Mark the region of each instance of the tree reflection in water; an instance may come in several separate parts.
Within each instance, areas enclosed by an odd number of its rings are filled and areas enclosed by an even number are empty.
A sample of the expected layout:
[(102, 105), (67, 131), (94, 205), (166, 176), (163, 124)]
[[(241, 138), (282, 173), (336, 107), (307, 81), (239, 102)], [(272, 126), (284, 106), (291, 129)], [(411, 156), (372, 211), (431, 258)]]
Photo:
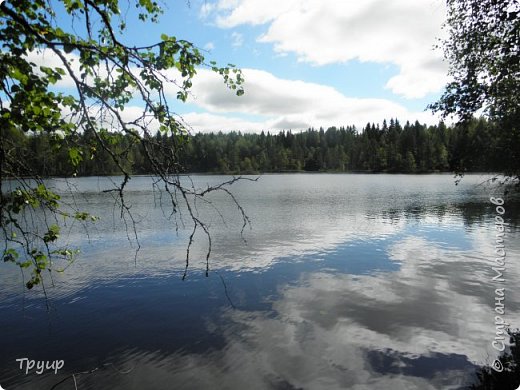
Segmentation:
[(520, 386), (520, 330), (516, 329), (515, 331), (508, 330), (510, 338), (510, 347), (497, 359), (503, 368), (503, 370), (499, 372), (489, 366), (482, 367), (477, 373), (477, 383), (470, 386), (470, 390), (517, 390)]

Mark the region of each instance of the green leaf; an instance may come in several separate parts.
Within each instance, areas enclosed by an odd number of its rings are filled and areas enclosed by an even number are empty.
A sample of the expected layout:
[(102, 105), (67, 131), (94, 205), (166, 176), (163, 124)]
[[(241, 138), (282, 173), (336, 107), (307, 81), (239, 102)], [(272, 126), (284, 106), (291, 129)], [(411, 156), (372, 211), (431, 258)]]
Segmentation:
[(50, 226), (46, 234), (44, 235), (43, 240), (46, 243), (52, 242), (56, 241), (59, 237), (60, 229), (60, 227), (56, 225), (51, 225), (53, 226)]
[(14, 249), (12, 248), (10, 248), (6, 250), (4, 256), (4, 262), (16, 262), (19, 256), (18, 252)]
[(71, 147), (68, 152), (70, 161), (74, 167), (77, 167), (83, 159), (81, 150), (79, 148), (75, 147)]
[(33, 263), (29, 260), (26, 261), (19, 264), (20, 268), (25, 269), (25, 268), (29, 268)]

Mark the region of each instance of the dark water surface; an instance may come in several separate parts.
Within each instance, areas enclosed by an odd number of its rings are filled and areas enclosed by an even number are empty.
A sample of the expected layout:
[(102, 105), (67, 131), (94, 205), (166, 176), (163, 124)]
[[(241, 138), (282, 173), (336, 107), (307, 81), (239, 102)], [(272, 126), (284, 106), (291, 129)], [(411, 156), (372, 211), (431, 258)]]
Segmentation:
[[(188, 237), (191, 230), (188, 219), (178, 221), (179, 233), (166, 205), (160, 206), (161, 192), (152, 190), (150, 177), (133, 177), (126, 196), (137, 222), (140, 251), (134, 260), (136, 242), (129, 242), (111, 193), (102, 193), (112, 179), (90, 178), (51, 181), (65, 199), (102, 218), (85, 229), (77, 224), (64, 227), (63, 241), (81, 249), (81, 256), (61, 275), (54, 275), (54, 288), (47, 282), (47, 301), (40, 291), (24, 291), (20, 271), (10, 264), (0, 264), (0, 385), (8, 389), (138, 389), (460, 389), (474, 382), (477, 368), (491, 363), (499, 354), (491, 345), (495, 335), (495, 288), (505, 287), (505, 317), (514, 329), (520, 325), (520, 238), (518, 201), (505, 198), (505, 220), (511, 224), (505, 238), (507, 261), (503, 284), (493, 281), (496, 210), (488, 198), (501, 192), (483, 184), (484, 176), (468, 176), (456, 187), (451, 175), (264, 175), (256, 182), (238, 182), (231, 188), (252, 221), (252, 229), (245, 229), (242, 241), (240, 213), (232, 202), (220, 195), (210, 198), (222, 216), (211, 205), (199, 203), (200, 217), (209, 223), (213, 244), (209, 277), (205, 277), (205, 235), (197, 235), (186, 281), (182, 281)], [(46, 371), (39, 376), (33, 368), (27, 375), (16, 360), (23, 358), (39, 361), (64, 360), (64, 367), (57, 373)], [(228, 179), (222, 176), (193, 176), (195, 186), (203, 187)], [(74, 197), (66, 193), (71, 185), (77, 193)]]

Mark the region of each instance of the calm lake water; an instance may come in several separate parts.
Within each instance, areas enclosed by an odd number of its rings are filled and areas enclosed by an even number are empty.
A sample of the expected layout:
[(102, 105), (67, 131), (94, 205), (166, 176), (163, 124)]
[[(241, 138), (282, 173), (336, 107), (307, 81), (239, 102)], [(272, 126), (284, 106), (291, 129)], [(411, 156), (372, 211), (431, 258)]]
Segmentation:
[[(85, 178), (49, 181), (67, 201), (100, 217), (98, 222), (84, 226), (70, 224), (64, 227), (63, 242), (82, 250), (80, 257), (61, 275), (54, 275), (54, 288), (47, 279), (47, 301), (39, 290), (25, 292), (20, 271), (10, 264), (0, 264), (0, 384), (6, 389), (190, 389), (462, 389), (474, 382), (478, 367), (490, 364), (500, 354), (491, 346), (495, 336), (495, 288), (506, 288), (505, 317), (514, 329), (520, 325), (520, 237), (518, 200), (505, 198), (505, 220), (510, 224), (505, 239), (506, 263), (503, 283), (493, 281), (496, 238), (495, 222), (496, 210), (489, 197), (502, 195), (500, 190), (480, 184), (486, 177), (469, 174), (457, 187), (451, 175), (398, 175), (296, 174), (262, 176), (257, 182), (245, 181), (234, 184), (231, 188), (252, 222), (240, 238), (241, 216), (235, 205), (223, 194), (210, 197), (213, 205), (198, 203), (201, 219), (209, 223), (213, 244), (209, 276), (205, 278), (207, 242), (203, 234), (197, 234), (186, 279), (182, 282), (188, 238), (192, 228), (188, 219), (174, 221), (161, 191), (153, 190), (151, 177), (133, 177), (126, 195), (137, 224), (140, 249), (135, 259), (136, 244), (131, 229), (128, 237), (111, 193), (100, 192), (118, 178)], [(64, 360), (64, 367), (56, 373), (47, 370), (39, 376), (34, 367), (27, 375), (16, 360), (23, 358), (42, 361)], [(204, 187), (229, 179), (223, 176), (192, 176), (195, 187)]]

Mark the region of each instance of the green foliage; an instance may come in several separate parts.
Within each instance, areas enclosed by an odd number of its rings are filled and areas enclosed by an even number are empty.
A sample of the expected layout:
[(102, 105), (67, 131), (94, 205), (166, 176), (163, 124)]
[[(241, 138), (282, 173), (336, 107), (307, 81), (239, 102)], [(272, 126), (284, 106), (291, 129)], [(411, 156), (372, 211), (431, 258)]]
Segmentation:
[(19, 187), (2, 197), (2, 229), (5, 241), (12, 245), (4, 250), (3, 257), (4, 262), (14, 263), (22, 269), (29, 269), (31, 276), (26, 285), (29, 289), (41, 283), (43, 279), (41, 274), (43, 270), (51, 270), (52, 263), (51, 259), (54, 254), (71, 264), (77, 251), (68, 249), (52, 250), (49, 245), (55, 245), (60, 235), (60, 228), (56, 223), (47, 227), (43, 234), (39, 234), (36, 228), (27, 226), (27, 216), (34, 218), (38, 210), (48, 210), (66, 219), (70, 218), (81, 221), (97, 219), (87, 213), (78, 213), (71, 215), (62, 211), (59, 204), (60, 196), (49, 190), (44, 184), (41, 183), (32, 188)]
[[(494, 151), (497, 143), (495, 124), (484, 119), (467, 121), (463, 126), (447, 127), (442, 122), (435, 126), (407, 123), (403, 126), (393, 118), (388, 126), (385, 121), (381, 127), (369, 123), (360, 133), (353, 127), (332, 127), (326, 130), (309, 129), (298, 133), (283, 131), (277, 134), (265, 133), (258, 134), (240, 133), (200, 133), (186, 138), (186, 143), (178, 151), (179, 161), (185, 172), (244, 173), (294, 171), (326, 171), (339, 172), (358, 171), (381, 172), (440, 172), (495, 171), (500, 164), (495, 159)], [(153, 174), (154, 168), (146, 158), (142, 145), (133, 143), (131, 136), (107, 132), (102, 135), (111, 145), (113, 150), (126, 150), (125, 170), (134, 174)], [(29, 162), (37, 173), (40, 168), (38, 164), (47, 156), (48, 165), (45, 170), (56, 176), (67, 176), (73, 172), (67, 162), (68, 156), (59, 154), (51, 156), (50, 145), (45, 146), (44, 135), (29, 138), (13, 136), (13, 143), (38, 142), (38, 154)], [(79, 175), (107, 175), (118, 174), (118, 167), (102, 149), (94, 159), (84, 158), (73, 169)], [(175, 138), (157, 132), (153, 138), (157, 151), (175, 144)], [(76, 136), (80, 144), (89, 145), (88, 134)], [(86, 156), (92, 152), (89, 146), (76, 150), (79, 155)], [(93, 218), (85, 213), (78, 213), (74, 216), (80, 220), (89, 221)], [(164, 165), (168, 161), (158, 161)]]
[[(107, 174), (121, 174), (124, 178), (117, 189), (122, 210), (128, 212), (123, 191), (132, 171), (131, 161), (136, 157), (168, 185), (183, 190), (170, 176), (182, 171), (178, 157), (178, 149), (187, 141), (187, 127), (171, 107), (164, 89), (173, 71), (179, 73), (177, 99), (185, 102), (198, 68), (207, 67), (221, 75), (226, 86), (238, 95), (244, 94), (242, 73), (232, 65), (221, 67), (214, 63), (206, 64), (203, 55), (191, 42), (163, 34), (155, 43), (141, 47), (125, 43), (126, 21), (120, 11), (119, 0), (18, 0), (3, 2), (0, 6), (0, 213), (3, 238), (6, 243), (3, 260), (17, 263), (22, 269), (29, 268), (32, 276), (27, 285), (28, 289), (42, 282), (42, 270), (52, 270), (52, 256), (61, 256), (71, 261), (74, 251), (68, 249), (58, 250), (48, 248), (59, 240), (60, 226), (53, 224), (43, 233), (38, 233), (38, 226), (26, 226), (27, 214), (49, 211), (56, 215), (83, 221), (92, 221), (96, 218), (81, 210), (70, 213), (63, 211), (60, 197), (48, 189), (43, 178), (50, 175), (93, 174), (100, 165)], [(129, 0), (136, 8), (139, 19), (144, 22), (157, 22), (162, 10), (155, 0)], [(155, 142), (149, 131), (149, 118), (154, 119), (162, 132), (173, 141), (167, 147)], [(120, 113), (131, 100), (143, 107), (142, 116), (127, 122)], [(58, 66), (38, 65), (29, 59), (38, 53), (52, 56), (58, 60)], [(66, 94), (59, 89), (62, 82), (72, 85), (73, 92)], [(17, 187), (13, 191), (4, 179), (11, 178)]]
[(51, 225), (53, 226), (50, 226), (48, 231), (44, 234), (43, 239), (44, 242), (47, 243), (53, 242), (57, 240), (59, 237), (60, 230), (59, 226), (55, 225)]
[[(238, 133), (198, 134), (189, 138), (189, 143), (179, 152), (187, 172), (246, 173), (294, 171), (318, 171), (341, 172), (363, 171), (372, 172), (404, 172), (408, 173), (437, 172), (495, 171), (497, 166), (494, 156), (494, 149), (497, 142), (493, 130), (496, 125), (484, 119), (469, 121), (463, 125), (448, 128), (442, 122), (435, 126), (407, 123), (403, 126), (393, 118), (387, 126), (385, 121), (382, 127), (369, 123), (359, 132), (353, 127), (333, 127), (326, 129), (310, 129), (306, 131), (294, 133), (285, 130), (277, 134), (265, 133), (258, 134)], [(134, 165), (134, 172), (147, 173), (147, 166)], [(166, 139), (162, 138), (162, 142), (170, 142)]]
[(450, 65), (450, 75), (452, 79), (439, 101), (430, 106), (435, 111), (440, 111), (444, 116), (455, 115), (461, 123), (469, 121), (480, 110), (497, 124), (496, 131), (497, 148), (495, 159), (499, 165), (499, 169), (507, 175), (516, 176), (520, 175), (520, 126), (520, 103), (518, 91), (520, 90), (520, 7), (517, 0), (447, 0), (448, 16), (445, 26), (449, 36), (442, 44), (446, 58)]

